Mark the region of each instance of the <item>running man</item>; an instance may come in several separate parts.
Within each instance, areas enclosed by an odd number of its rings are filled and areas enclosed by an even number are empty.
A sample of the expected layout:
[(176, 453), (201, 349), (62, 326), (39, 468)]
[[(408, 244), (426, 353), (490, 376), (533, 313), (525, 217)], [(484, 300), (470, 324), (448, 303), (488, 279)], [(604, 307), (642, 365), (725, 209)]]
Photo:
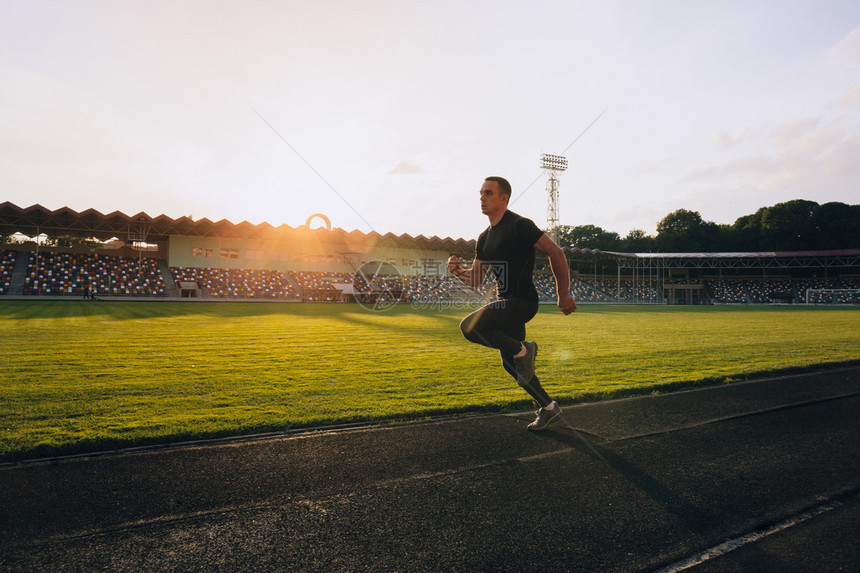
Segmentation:
[(447, 263), (448, 271), (466, 285), (474, 288), (480, 286), (488, 273), (493, 273), (497, 282), (499, 300), (490, 303), (469, 315), (460, 323), (461, 333), (471, 342), (499, 350), (504, 368), (540, 406), (536, 419), (526, 427), (531, 431), (545, 430), (562, 412), (561, 407), (546, 393), (534, 372), (538, 347), (535, 342), (525, 340), (525, 324), (537, 314), (539, 298), (533, 280), (536, 250), (548, 256), (553, 274), (556, 278), (558, 306), (565, 315), (575, 312), (576, 304), (569, 290), (569, 272), (566, 259), (560, 247), (530, 220), (507, 209), (512, 194), (510, 183), (502, 177), (487, 177), (480, 190), (481, 211), (489, 218), (490, 226), (480, 234), (476, 247), (476, 257), (471, 268), (463, 268), (457, 256), (451, 256)]

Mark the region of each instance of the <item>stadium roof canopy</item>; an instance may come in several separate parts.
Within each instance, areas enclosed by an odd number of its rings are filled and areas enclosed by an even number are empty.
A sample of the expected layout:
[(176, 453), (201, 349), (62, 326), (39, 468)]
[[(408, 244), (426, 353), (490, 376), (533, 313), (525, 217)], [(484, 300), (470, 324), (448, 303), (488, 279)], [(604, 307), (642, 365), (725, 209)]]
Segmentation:
[(205, 218), (196, 220), (186, 217), (174, 219), (164, 215), (152, 217), (142, 212), (131, 216), (118, 211), (107, 214), (103, 214), (93, 209), (77, 212), (67, 207), (51, 210), (37, 204), (23, 208), (9, 202), (0, 203), (0, 235), (8, 236), (19, 233), (33, 238), (42, 234), (53, 237), (67, 236), (105, 240), (116, 238), (124, 240), (141, 240), (151, 243), (164, 242), (172, 235), (285, 241), (299, 239), (310, 234), (318, 240), (329, 243), (354, 245), (368, 243), (426, 250), (447, 250), (453, 252), (474, 252), (474, 241), (448, 238), (388, 234), (382, 235), (376, 232), (366, 233), (357, 230), (349, 232), (339, 228), (331, 229), (310, 229), (306, 226), (294, 227), (283, 225), (275, 227), (266, 222), (257, 225), (247, 222), (233, 223), (225, 219), (215, 222)]
[(843, 267), (860, 267), (860, 249), (849, 249), (822, 251), (796, 251), (701, 253), (623, 253), (576, 247), (564, 247), (567, 258), (592, 260), (611, 259), (623, 267), (646, 267), (657, 266), (667, 268), (719, 268), (723, 269), (802, 268)]
[[(196, 220), (186, 217), (174, 219), (164, 215), (152, 217), (142, 212), (131, 216), (118, 211), (107, 214), (91, 209), (80, 212), (65, 207), (53, 211), (38, 204), (23, 208), (7, 201), (0, 204), (0, 237), (19, 233), (32, 238), (42, 234), (53, 237), (71, 236), (84, 238), (138, 240), (154, 243), (167, 241), (171, 235), (282, 241), (299, 240), (311, 236), (318, 241), (335, 245), (359, 246), (368, 244), (425, 250), (437, 250), (468, 254), (474, 254), (475, 240), (432, 237), (371, 233), (334, 229), (282, 226), (275, 227), (265, 222), (257, 225), (247, 222), (233, 223), (225, 219), (215, 222), (205, 218)], [(860, 249), (826, 251), (723, 253), (624, 253), (565, 246), (564, 251), (570, 259), (612, 261), (620, 267), (707, 268), (783, 268), (860, 267)]]

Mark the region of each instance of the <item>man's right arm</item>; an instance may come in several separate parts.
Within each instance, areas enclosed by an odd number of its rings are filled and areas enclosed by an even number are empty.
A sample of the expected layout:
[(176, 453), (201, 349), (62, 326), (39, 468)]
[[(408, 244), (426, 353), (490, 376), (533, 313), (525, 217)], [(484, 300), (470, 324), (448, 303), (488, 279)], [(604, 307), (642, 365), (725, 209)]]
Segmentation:
[(459, 258), (453, 254), (447, 261), (448, 271), (459, 280), (471, 288), (476, 288), (482, 284), (488, 269), (481, 260), (477, 259), (474, 260), (472, 267), (468, 268), (461, 267)]

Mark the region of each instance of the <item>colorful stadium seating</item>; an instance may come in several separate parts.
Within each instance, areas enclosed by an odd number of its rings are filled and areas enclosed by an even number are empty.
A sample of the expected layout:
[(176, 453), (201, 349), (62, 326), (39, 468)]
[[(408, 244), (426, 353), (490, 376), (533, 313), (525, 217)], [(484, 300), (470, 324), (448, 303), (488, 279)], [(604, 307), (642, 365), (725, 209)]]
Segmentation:
[[(228, 298), (289, 299), (310, 302), (338, 302), (344, 298), (337, 285), (349, 284), (358, 300), (386, 295), (403, 302), (449, 301), (469, 295), (462, 283), (446, 273), (410, 276), (389, 275), (365, 277), (343, 272), (283, 272), (265, 270), (170, 267), (170, 281), (197, 283), (205, 298), (222, 299)], [(166, 288), (156, 258), (127, 258), (104, 255), (42, 251), (38, 255), (30, 253), (23, 291), (27, 295), (82, 295), (89, 286), (97, 296), (166, 296)], [(667, 279), (665, 285), (700, 285), (708, 295), (702, 299), (719, 304), (807, 303), (807, 289), (842, 289), (850, 292), (811, 292), (808, 302), (814, 304), (860, 304), (860, 295), (849, 290), (860, 290), (860, 278), (823, 279), (755, 278)], [(656, 280), (635, 280), (611, 277), (586, 279), (574, 276), (569, 289), (578, 302), (663, 302), (663, 290)], [(0, 295), (9, 293), (17, 252), (9, 250), (0, 252)], [(556, 284), (552, 273), (535, 273), (535, 284), (542, 302), (555, 302)], [(481, 299), (493, 298), (496, 290), (495, 281), (489, 279), (476, 290)]]
[(282, 297), (293, 298), (298, 295), (292, 285), (289, 277), (277, 271), (263, 270), (199, 268), (189, 267), (171, 267), (170, 271), (175, 282), (194, 282), (210, 296), (218, 298), (229, 297), (264, 297), (273, 298)]
[(166, 295), (164, 282), (159, 271), (157, 260), (150, 258), (133, 259), (94, 254), (66, 253), (43, 252), (30, 254), (27, 274), (24, 283), (24, 294), (35, 295), (82, 295), (88, 287), (97, 295), (162, 296)]
[(7, 294), (11, 285), (11, 280), (17, 253), (13, 251), (5, 251), (0, 254), (0, 294)]

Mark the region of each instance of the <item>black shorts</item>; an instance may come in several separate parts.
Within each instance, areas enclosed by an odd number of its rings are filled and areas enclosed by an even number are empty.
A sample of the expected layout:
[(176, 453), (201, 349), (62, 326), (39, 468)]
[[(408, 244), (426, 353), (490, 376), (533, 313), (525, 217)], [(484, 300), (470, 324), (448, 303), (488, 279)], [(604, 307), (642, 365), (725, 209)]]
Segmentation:
[(507, 354), (512, 355), (518, 353), (526, 333), (525, 325), (536, 315), (539, 306), (537, 301), (518, 299), (501, 299), (488, 304), (467, 316), (461, 321), (460, 326), (461, 331), (466, 338), (472, 342), (500, 350), (503, 356)]

